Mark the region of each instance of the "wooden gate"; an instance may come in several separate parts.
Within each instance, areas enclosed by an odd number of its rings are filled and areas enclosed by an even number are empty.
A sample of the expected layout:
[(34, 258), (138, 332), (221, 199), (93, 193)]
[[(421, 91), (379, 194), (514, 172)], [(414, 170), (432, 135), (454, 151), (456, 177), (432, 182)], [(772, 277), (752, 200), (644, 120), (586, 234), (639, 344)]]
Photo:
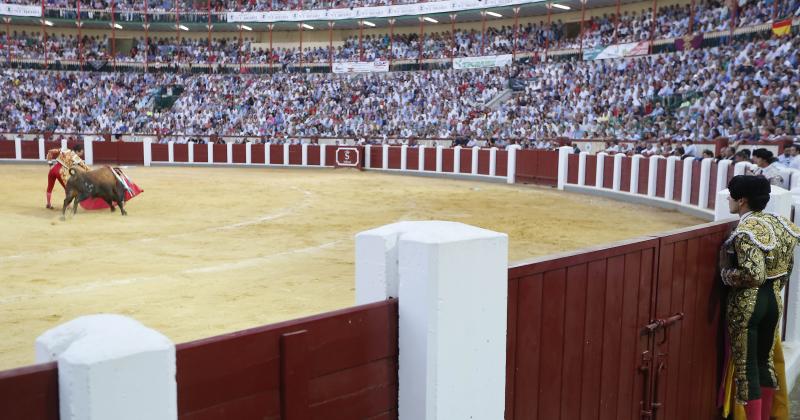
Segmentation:
[(506, 419), (524, 420), (531, 419), (715, 419), (716, 415), (714, 395), (718, 381), (720, 348), (716, 345), (719, 319), (719, 281), (716, 274), (716, 252), (730, 226), (726, 223), (718, 223), (665, 235), (620, 243), (610, 246), (533, 260), (511, 267), (509, 271), (509, 298)]

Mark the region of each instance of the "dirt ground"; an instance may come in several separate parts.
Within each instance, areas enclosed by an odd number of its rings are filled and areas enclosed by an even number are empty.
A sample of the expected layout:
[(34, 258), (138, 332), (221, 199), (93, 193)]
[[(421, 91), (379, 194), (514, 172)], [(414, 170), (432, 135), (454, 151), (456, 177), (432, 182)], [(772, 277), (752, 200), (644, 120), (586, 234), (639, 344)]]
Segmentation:
[[(0, 338), (0, 370), (33, 362), (33, 340), (48, 329), (81, 315), (106, 312), (131, 316), (181, 342), (353, 305), (354, 299), (354, 236), (357, 232), (401, 220), (453, 220), (510, 234), (510, 259), (515, 260), (624, 239), (700, 223), (698, 219), (677, 213), (541, 188), (335, 170), (224, 168), (128, 168), (128, 175), (146, 191), (128, 204), (129, 215), (123, 219), (118, 213), (78, 211), (76, 218), (59, 221), (59, 212), (44, 208), (47, 166), (41, 165), (0, 165)], [(60, 207), (64, 191), (57, 184), (53, 201)]]

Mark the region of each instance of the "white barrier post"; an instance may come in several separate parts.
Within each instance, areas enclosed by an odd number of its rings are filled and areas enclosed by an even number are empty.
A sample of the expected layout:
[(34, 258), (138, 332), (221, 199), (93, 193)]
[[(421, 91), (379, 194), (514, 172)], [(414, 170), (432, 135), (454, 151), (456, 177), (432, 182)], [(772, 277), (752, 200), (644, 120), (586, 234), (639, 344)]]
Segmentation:
[(364, 168), (369, 169), (371, 168), (371, 145), (368, 144), (364, 146), (364, 155), (365, 153), (364, 160)]
[(271, 162), (270, 163), (271, 157), (271, 145), (272, 144), (269, 143), (265, 144), (264, 156), (265, 160), (264, 161), (266, 166), (269, 166)]
[(304, 166), (308, 166), (308, 144), (304, 143), (301, 146), (301, 165)]
[(614, 155), (613, 164), (613, 174), (612, 189), (615, 191), (619, 191), (621, 188), (622, 166), (622, 162), (625, 157), (623, 154), (619, 153)]
[(15, 158), (16, 160), (20, 160), (22, 159), (21, 140), (22, 139), (16, 138), (14, 139), (15, 149)]
[(67, 150), (68, 148), (68, 143), (66, 139), (62, 139), (61, 144), (61, 150)]
[(234, 144), (230, 142), (226, 142), (226, 148), (227, 164), (232, 164), (233, 162), (233, 152), (232, 148)]
[(193, 163), (194, 161), (194, 144), (189, 142), (188, 144), (187, 142), (188, 154), (188, 161), (189, 163)]
[(437, 174), (442, 172), (443, 164), (443, 147), (439, 145), (436, 148), (436, 170)]
[(143, 165), (147, 167), (151, 166), (152, 158), (152, 140), (149, 138), (145, 138), (142, 143), (143, 147)]
[(418, 154), (418, 170), (420, 171), (424, 171), (425, 159), (425, 151), (426, 147), (424, 145), (420, 145), (418, 148), (419, 153)]
[(43, 137), (38, 139), (38, 146), (39, 160), (44, 160), (46, 159), (45, 140)]
[(667, 159), (666, 168), (665, 191), (665, 200), (673, 200), (675, 179), (675, 172), (676, 162), (680, 160), (680, 158), (676, 156), (669, 156)]
[(716, 178), (716, 187), (715, 191), (709, 192), (714, 194), (726, 188), (727, 186), (727, 178), (730, 166), (733, 162), (729, 160), (720, 160), (718, 163)]
[(603, 188), (604, 182), (604, 173), (605, 157), (609, 155), (605, 152), (601, 152), (596, 155), (596, 167), (595, 188)]
[(319, 160), (322, 167), (326, 166), (326, 144), (321, 144), (320, 147), (320, 156)]
[(289, 166), (289, 158), (290, 144), (287, 142), (283, 144), (283, 166)]
[(462, 147), (460, 146), (455, 146), (454, 149), (454, 160), (453, 173), (457, 173), (456, 174), (460, 173), (461, 167), (460, 162), (461, 164), (461, 153)]
[(751, 164), (748, 162), (739, 162), (734, 165), (734, 176), (740, 175), (744, 175), (746, 172), (746, 170), (750, 168)]
[(214, 144), (210, 142), (207, 145), (207, 163), (212, 164), (214, 161)]
[(170, 163), (174, 163), (174, 141), (169, 141), (168, 144), (168, 162)]
[(406, 171), (407, 169), (408, 149), (408, 145), (404, 143), (401, 147), (400, 168), (402, 171)]
[[(93, 140), (87, 136), (84, 140), (84, 160), (87, 165), (94, 165), (93, 156)], [(147, 146), (144, 152), (146, 157), (149, 149), (151, 152), (152, 148), (151, 147)]]
[(430, 222), (401, 222), (360, 233), (356, 237), (356, 303), (361, 304), (383, 300), (389, 297), (398, 297), (399, 327), (398, 413), (400, 420), (442, 420), (457, 419), (496, 420), (504, 417), (505, 391), (508, 235), (457, 223), (434, 221)]
[(638, 192), (640, 167), (640, 163), (645, 157), (637, 154), (632, 157), (631, 166), (630, 183), (629, 192), (633, 194), (637, 194)]
[(37, 364), (57, 360), (60, 415), (61, 419), (90, 420), (114, 419), (119, 420), (177, 420), (177, 398), (175, 346), (168, 338), (130, 318), (118, 315), (104, 314), (80, 317), (47, 331), (37, 338), (35, 346)]
[(694, 159), (690, 158), (683, 161), (682, 181), (681, 202), (682, 204), (686, 205), (690, 204), (692, 180), (693, 166), (693, 160)]
[[(786, 291), (786, 310), (783, 316), (786, 318), (785, 337), (785, 342), (796, 342), (800, 341), (800, 305), (796, 304), (800, 301), (800, 269), (796, 263), (790, 275), (789, 283), (790, 285)], [(787, 369), (787, 383), (794, 383), (798, 375), (797, 371), (797, 367), (793, 367), (791, 376), (789, 374), (791, 369)], [(794, 224), (800, 224), (800, 208), (795, 200)], [(800, 261), (800, 247), (795, 247), (794, 254), (795, 261)], [(791, 363), (787, 363), (788, 368)]]
[(389, 145), (387, 144), (383, 144), (382, 151), (382, 168), (383, 170), (387, 170), (388, 168), (389, 154)]
[(248, 141), (246, 142), (245, 143), (245, 163), (249, 166), (252, 162), (252, 143)]
[(588, 154), (587, 152), (580, 152), (579, 157), (578, 176), (577, 185), (581, 186), (585, 186), (586, 176), (586, 161)]
[(572, 148), (568, 146), (563, 146), (558, 148), (557, 185), (557, 189), (562, 190), (567, 182), (568, 172), (569, 159), (569, 155), (573, 152)]
[(647, 193), (648, 197), (655, 197), (657, 193), (658, 167), (660, 160), (664, 158), (662, 156), (654, 155), (649, 158), (648, 177), (648, 188)]
[(478, 173), (478, 169), (479, 155), (480, 149), (477, 145), (472, 148), (471, 163), (471, 174), (473, 175), (477, 175)]
[(496, 163), (497, 149), (496, 147), (492, 147), (489, 152), (490, 154), (489, 159), (489, 175), (492, 176), (496, 176)]
[[(770, 199), (764, 211), (770, 213), (790, 218), (794, 198), (790, 192), (782, 188), (773, 185), (771, 186)], [(729, 191), (727, 188), (717, 193), (714, 212), (714, 221), (723, 220), (738, 217), (730, 213), (728, 203)]]
[(698, 203), (698, 207), (702, 208), (704, 209), (708, 207), (708, 203), (710, 191), (711, 165), (715, 159), (712, 158), (706, 158), (701, 161), (700, 183)]
[(518, 147), (516, 145), (509, 148), (507, 152), (508, 153), (507, 162), (507, 184), (515, 184), (516, 168), (516, 160)]

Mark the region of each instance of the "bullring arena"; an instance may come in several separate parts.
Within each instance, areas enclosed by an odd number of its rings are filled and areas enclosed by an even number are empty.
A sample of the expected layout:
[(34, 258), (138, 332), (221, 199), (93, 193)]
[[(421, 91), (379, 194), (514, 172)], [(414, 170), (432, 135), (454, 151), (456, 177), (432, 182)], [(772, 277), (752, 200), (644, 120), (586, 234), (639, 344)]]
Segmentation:
[(800, 6), (798, 0), (0, 0), (0, 420), (800, 420), (800, 267)]
[[(122, 221), (118, 213), (82, 211), (65, 223), (58, 220), (59, 211), (44, 210), (41, 192), (46, 165), (0, 165), (1, 195), (9, 198), (0, 205), (2, 228), (0, 267), (5, 281), (0, 299), (4, 314), (0, 326), (8, 338), (0, 344), (0, 368), (11, 368), (32, 362), (31, 344), (40, 333), (85, 313), (116, 313), (129, 315), (162, 332), (178, 343), (354, 305), (354, 234), (393, 222), (411, 220), (453, 220), (510, 234), (510, 259), (515, 260), (556, 253), (699, 224), (699, 219), (683, 214), (572, 194), (559, 194), (546, 187), (514, 186), (459, 180), (431, 179), (329, 169), (132, 167), (126, 172), (146, 191), (128, 204), (129, 216)], [(75, 264), (74, 269), (57, 269)]]

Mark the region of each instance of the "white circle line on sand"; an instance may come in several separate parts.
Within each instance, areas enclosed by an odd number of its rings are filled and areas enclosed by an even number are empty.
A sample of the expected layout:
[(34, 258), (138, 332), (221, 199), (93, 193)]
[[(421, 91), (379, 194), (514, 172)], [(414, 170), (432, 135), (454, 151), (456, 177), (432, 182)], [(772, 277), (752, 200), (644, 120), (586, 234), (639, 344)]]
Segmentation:
[[(173, 274), (203, 274), (237, 270), (257, 266), (272, 259), (283, 256), (306, 253), (311, 253), (325, 249), (333, 248), (345, 240), (337, 240), (313, 246), (274, 253), (257, 257), (243, 259), (238, 261), (181, 270)], [(49, 293), (16, 295), (0, 298), (0, 305), (15, 303), (24, 300), (47, 297), (86, 293), (93, 290), (117, 286), (150, 281), (161, 279), (166, 280), (171, 280), (175, 278), (165, 274), (160, 274), (156, 276), (136, 277), (92, 282), (60, 289)]]

